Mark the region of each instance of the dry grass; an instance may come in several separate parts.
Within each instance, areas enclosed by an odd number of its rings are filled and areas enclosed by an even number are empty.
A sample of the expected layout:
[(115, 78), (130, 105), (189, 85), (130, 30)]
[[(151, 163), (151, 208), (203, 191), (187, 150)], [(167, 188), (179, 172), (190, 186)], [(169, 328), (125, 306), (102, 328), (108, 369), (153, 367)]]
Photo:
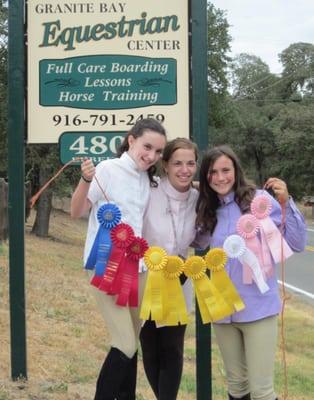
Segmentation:
[[(26, 308), (27, 330), (28, 381), (14, 382), (10, 381), (10, 347), (7, 246), (3, 244), (0, 262), (0, 400), (89, 400), (93, 398), (95, 381), (108, 345), (108, 338), (103, 321), (95, 306), (94, 300), (89, 291), (89, 285), (82, 269), (81, 257), (85, 233), (86, 220), (71, 220), (67, 214), (60, 212), (54, 212), (51, 217), (50, 238), (42, 239), (30, 234), (32, 217), (26, 225)], [(313, 351), (314, 335), (313, 308), (292, 298), (288, 304), (286, 313), (287, 337), (287, 357), (289, 365), (289, 377), (292, 381), (291, 395), (288, 400), (311, 400), (313, 396), (308, 388), (313, 375), (314, 349)], [(195, 400), (195, 335), (194, 324), (190, 324), (186, 335), (184, 372), (179, 396), (180, 400)], [(226, 399), (224, 371), (215, 342), (213, 348), (213, 400), (221, 400)], [(153, 395), (147, 383), (140, 361), (138, 379), (138, 400), (153, 400)], [(282, 369), (280, 365), (280, 352), (278, 352), (278, 366), (277, 387), (282, 391)]]

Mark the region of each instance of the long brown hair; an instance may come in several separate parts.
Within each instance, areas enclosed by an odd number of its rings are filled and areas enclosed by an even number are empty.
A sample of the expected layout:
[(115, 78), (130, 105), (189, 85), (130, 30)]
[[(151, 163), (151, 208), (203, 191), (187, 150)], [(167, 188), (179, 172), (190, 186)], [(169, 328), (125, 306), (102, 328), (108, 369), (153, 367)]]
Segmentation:
[(235, 200), (243, 213), (247, 212), (249, 209), (250, 203), (254, 196), (256, 189), (255, 185), (246, 178), (238, 158), (231, 148), (226, 145), (221, 145), (209, 149), (203, 158), (200, 169), (200, 176), (199, 197), (196, 206), (197, 217), (196, 222), (197, 227), (203, 232), (209, 231), (212, 234), (217, 224), (217, 218), (216, 213), (220, 203), (217, 193), (209, 186), (208, 179), (208, 173), (210, 169), (219, 157), (225, 156), (232, 160), (235, 172), (235, 181), (233, 189), (235, 193)]
[[(129, 142), (128, 140), (130, 136), (133, 136), (135, 139), (141, 137), (145, 132), (145, 131), (149, 130), (153, 131), (162, 135), (166, 138), (166, 131), (164, 127), (155, 119), (151, 118), (145, 118), (147, 119), (142, 119), (136, 122), (136, 124), (129, 130), (119, 148), (117, 152), (118, 158), (125, 152), (129, 150)], [(154, 180), (154, 176), (156, 171), (156, 165), (152, 165), (147, 171), (151, 186), (156, 187), (158, 183)]]
[(163, 151), (163, 154), (162, 159), (163, 163), (168, 163), (171, 157), (176, 150), (183, 149), (193, 150), (195, 155), (195, 161), (197, 161), (198, 157), (198, 152), (197, 145), (189, 139), (185, 138), (178, 137), (168, 142), (165, 147)]

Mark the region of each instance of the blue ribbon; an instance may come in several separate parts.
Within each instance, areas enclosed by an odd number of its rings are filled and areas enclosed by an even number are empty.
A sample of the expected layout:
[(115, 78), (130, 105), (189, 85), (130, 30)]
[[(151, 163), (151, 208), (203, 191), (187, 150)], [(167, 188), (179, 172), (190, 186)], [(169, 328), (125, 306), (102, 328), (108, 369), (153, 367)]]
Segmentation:
[(99, 228), (90, 252), (89, 256), (85, 265), (85, 269), (92, 270), (95, 268), (95, 275), (100, 276), (104, 274), (110, 255), (112, 246), (112, 243), (110, 235), (110, 230), (116, 226), (120, 222), (121, 218), (121, 213), (119, 209), (116, 205), (111, 203), (108, 203), (101, 206), (97, 212), (97, 218), (100, 224)]

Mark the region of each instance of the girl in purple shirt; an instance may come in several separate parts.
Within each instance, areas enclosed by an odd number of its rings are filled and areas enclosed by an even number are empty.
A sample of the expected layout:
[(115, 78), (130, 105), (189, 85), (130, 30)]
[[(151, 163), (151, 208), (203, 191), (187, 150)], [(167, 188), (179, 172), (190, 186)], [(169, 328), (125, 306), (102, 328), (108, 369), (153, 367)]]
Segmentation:
[[(224, 319), (213, 324), (214, 330), (224, 363), (227, 376), (229, 399), (256, 400), (276, 400), (273, 384), (273, 380), (277, 335), (277, 316), (281, 308), (276, 272), (272, 270), (265, 280), (269, 288), (266, 292), (262, 293), (254, 281), (249, 282), (245, 281), (243, 273), (243, 266), (237, 258), (228, 259), (225, 269), (235, 286), (245, 305), (244, 309)], [(250, 204), (256, 195), (262, 194), (267, 195), (271, 201), (272, 208), (269, 216), (278, 228), (281, 224), (281, 204), (285, 209), (286, 219), (284, 229), (284, 237), (290, 247), (294, 251), (299, 252), (304, 249), (306, 241), (306, 229), (303, 217), (290, 197), (285, 182), (277, 178), (269, 178), (265, 185), (265, 189), (271, 189), (275, 196), (276, 200), (264, 190), (257, 190), (253, 184), (249, 183), (245, 177), (237, 156), (227, 145), (211, 148), (204, 157), (200, 168), (200, 193), (196, 208), (197, 214), (197, 224), (199, 231), (195, 243), (197, 247), (205, 248), (209, 246), (213, 248), (218, 247), (222, 248), (225, 240), (229, 236), (237, 233), (237, 223), (242, 214), (250, 213)], [(274, 262), (270, 258), (271, 270), (275, 268)], [(259, 247), (261, 242), (259, 237)]]

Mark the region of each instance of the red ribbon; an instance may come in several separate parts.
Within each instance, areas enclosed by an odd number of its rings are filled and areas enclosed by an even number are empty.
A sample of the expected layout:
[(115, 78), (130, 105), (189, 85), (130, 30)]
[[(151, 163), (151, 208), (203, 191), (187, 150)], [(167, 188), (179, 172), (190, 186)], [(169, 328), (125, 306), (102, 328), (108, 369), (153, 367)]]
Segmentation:
[(107, 267), (98, 287), (100, 290), (104, 291), (109, 294), (116, 294), (113, 290), (113, 283), (117, 273), (119, 266), (122, 262), (125, 255), (126, 248), (131, 244), (135, 237), (133, 230), (129, 225), (124, 223), (120, 223), (115, 227), (110, 232), (113, 245), (109, 260), (108, 261)]
[(148, 248), (148, 244), (144, 239), (139, 237), (135, 237), (133, 241), (130, 245), (126, 250), (126, 257), (122, 261), (119, 266), (114, 281), (112, 285), (112, 292), (118, 295), (117, 297), (116, 304), (122, 306), (128, 305), (131, 307), (138, 307), (138, 275), (139, 259), (142, 258), (145, 252)]

